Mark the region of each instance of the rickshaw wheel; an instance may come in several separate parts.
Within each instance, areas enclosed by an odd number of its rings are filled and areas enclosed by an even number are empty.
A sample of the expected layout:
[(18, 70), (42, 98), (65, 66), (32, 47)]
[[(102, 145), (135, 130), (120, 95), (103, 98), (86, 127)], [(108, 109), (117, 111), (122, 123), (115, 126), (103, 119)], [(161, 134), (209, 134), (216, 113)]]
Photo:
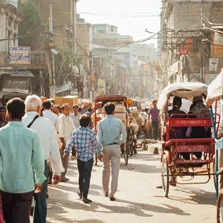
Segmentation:
[(223, 190), (221, 190), (218, 197), (217, 202), (217, 223), (222, 223), (223, 221), (222, 222), (223, 210)]
[(130, 150), (129, 145), (128, 143), (125, 144), (126, 148), (124, 150), (124, 157), (125, 163), (127, 166), (128, 162), (128, 158)]
[(165, 197), (168, 197), (169, 189), (169, 166), (167, 156), (165, 153), (162, 156), (162, 168), (161, 173), (162, 187), (164, 194)]

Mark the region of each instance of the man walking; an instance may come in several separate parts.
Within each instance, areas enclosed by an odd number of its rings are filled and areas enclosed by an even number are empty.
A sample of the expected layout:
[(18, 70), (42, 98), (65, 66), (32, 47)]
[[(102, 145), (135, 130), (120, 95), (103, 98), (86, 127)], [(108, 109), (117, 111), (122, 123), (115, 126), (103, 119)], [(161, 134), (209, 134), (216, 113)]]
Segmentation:
[[(41, 111), (42, 101), (37, 95), (32, 95), (27, 97), (25, 101), (26, 109), (26, 113), (22, 120), (24, 124), (35, 131), (38, 135), (40, 139), (40, 143), (43, 151), (44, 151), (45, 165), (45, 175), (48, 179), (49, 171), (47, 163), (51, 160), (53, 172), (54, 174), (52, 184), (58, 184), (61, 178), (61, 174), (64, 170), (63, 168), (59, 151), (57, 134), (53, 125), (50, 120), (43, 117), (38, 117)], [(46, 199), (47, 187), (48, 181), (45, 179), (42, 192), (34, 195), (35, 202), (34, 217), (34, 223), (46, 223), (47, 209)]]
[(155, 100), (151, 103), (153, 104), (153, 108), (151, 109), (150, 110), (148, 115), (148, 117), (149, 115), (148, 120), (151, 120), (152, 125), (153, 137), (156, 141), (158, 139), (158, 135), (159, 123), (159, 111), (157, 107), (157, 101)]
[[(114, 196), (117, 190), (118, 184), (118, 180), (120, 165), (120, 158), (121, 154), (120, 149), (120, 144), (126, 143), (127, 134), (124, 125), (121, 120), (114, 117), (115, 109), (115, 104), (106, 104), (104, 108), (107, 115), (103, 120), (99, 122), (98, 129), (98, 133), (97, 137), (98, 143), (97, 147), (98, 159), (102, 161), (103, 157), (103, 164), (104, 164), (102, 184), (103, 184), (103, 189), (105, 196), (109, 196), (109, 190), (110, 168), (110, 163), (112, 170), (112, 174), (110, 198), (111, 201), (116, 201)], [(102, 145), (102, 151), (100, 150)], [(120, 139), (122, 135), (122, 140)]]
[(91, 120), (89, 116), (85, 114), (80, 117), (80, 126), (82, 126), (72, 133), (72, 136), (69, 141), (64, 152), (64, 159), (68, 159), (68, 158), (70, 151), (73, 147), (76, 149), (77, 155), (77, 161), (79, 176), (79, 192), (78, 194), (81, 200), (83, 197), (83, 202), (86, 203), (91, 203), (92, 201), (88, 198), (88, 194), (90, 183), (91, 174), (93, 163), (94, 154), (96, 149), (97, 142), (96, 137), (96, 135), (89, 127)]
[(43, 117), (47, 118), (47, 119), (51, 120), (51, 121), (53, 124), (55, 128), (57, 133), (59, 133), (59, 125), (58, 116), (51, 111), (51, 102), (49, 101), (44, 101), (42, 105), (43, 105), (44, 110), (43, 113)]
[(59, 136), (61, 140), (62, 144), (61, 149), (61, 153), (63, 164), (65, 170), (62, 174), (62, 178), (61, 182), (66, 182), (70, 180), (66, 177), (66, 176), (68, 165), (68, 159), (63, 159), (63, 153), (67, 143), (69, 140), (72, 134), (72, 133), (75, 129), (75, 127), (72, 119), (69, 115), (69, 106), (68, 104), (64, 104), (62, 107), (62, 114), (59, 118)]
[[(73, 114), (70, 115), (70, 116), (73, 120), (75, 128), (76, 129), (78, 129), (80, 126), (79, 120), (81, 116), (81, 115), (78, 111), (78, 106), (79, 105), (75, 104), (73, 106)], [(75, 148), (72, 148), (72, 158), (74, 159), (76, 155), (76, 151)]]
[(73, 114), (70, 115), (70, 116), (72, 119), (74, 123), (75, 128), (78, 129), (80, 126), (79, 120), (81, 116), (81, 115), (78, 111), (78, 105), (74, 104), (73, 107)]
[(35, 132), (27, 128), (21, 121), (25, 111), (25, 104), (20, 98), (14, 98), (7, 103), (7, 107), (9, 118), (9, 124), (0, 129), (0, 150), (1, 168), (0, 185), (4, 217), (6, 223), (15, 223), (13, 222), (25, 223), (29, 221), (29, 215), (32, 202), (34, 187), (35, 183), (37, 191), (41, 191), (43, 182), (47, 179), (44, 175), (44, 157), (39, 138)]
[(0, 109), (0, 128), (6, 125), (8, 122), (6, 119), (6, 110), (5, 106), (2, 106), (1, 104)]

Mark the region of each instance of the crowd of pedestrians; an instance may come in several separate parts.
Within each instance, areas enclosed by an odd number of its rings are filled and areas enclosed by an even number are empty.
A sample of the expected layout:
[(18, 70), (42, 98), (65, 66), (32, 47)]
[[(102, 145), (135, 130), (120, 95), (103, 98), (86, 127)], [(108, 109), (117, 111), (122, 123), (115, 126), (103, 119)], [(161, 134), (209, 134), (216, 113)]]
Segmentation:
[[(120, 148), (126, 141), (126, 131), (122, 122), (118, 119), (114, 117), (115, 106), (112, 104), (106, 104), (105, 109), (107, 116), (100, 122), (98, 132), (93, 129), (93, 124), (91, 120), (92, 109), (90, 107), (85, 114), (80, 114), (80, 109), (78, 105), (73, 105), (73, 111), (71, 112), (68, 103), (61, 106), (54, 105), (49, 101), (42, 102), (38, 96), (34, 95), (29, 95), (24, 102), (19, 98), (14, 98), (8, 101), (6, 107), (0, 105), (0, 160), (1, 164), (0, 177), (0, 212), (0, 223), (3, 222), (3, 216), (6, 223), (26, 223), (30, 222), (30, 215), (33, 208), (33, 223), (46, 223), (47, 213), (48, 183), (56, 184), (69, 181), (66, 175), (69, 162), (69, 156), (72, 150), (72, 154), (77, 160), (77, 164), (79, 175), (79, 188), (78, 197), (85, 203), (93, 202), (88, 198), (88, 194), (94, 157), (95, 153), (98, 152), (98, 158), (104, 163), (102, 184), (104, 195), (109, 197), (111, 201), (115, 201), (115, 192), (117, 191), (120, 162)], [(109, 183), (111, 173), (111, 188), (109, 188)], [(110, 173), (110, 164), (112, 170)]]

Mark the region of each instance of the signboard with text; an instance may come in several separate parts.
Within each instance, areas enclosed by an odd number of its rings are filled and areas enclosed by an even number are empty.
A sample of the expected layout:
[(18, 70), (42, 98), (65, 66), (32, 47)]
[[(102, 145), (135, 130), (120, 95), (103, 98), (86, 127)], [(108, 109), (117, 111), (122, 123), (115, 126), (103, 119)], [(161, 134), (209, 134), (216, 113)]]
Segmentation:
[(14, 77), (6, 76), (5, 78), (4, 76), (3, 87), (3, 92), (8, 93), (15, 92), (28, 94), (29, 93), (30, 79), (31, 78), (23, 77)]
[(31, 62), (31, 47), (9, 47), (9, 64), (30, 64)]

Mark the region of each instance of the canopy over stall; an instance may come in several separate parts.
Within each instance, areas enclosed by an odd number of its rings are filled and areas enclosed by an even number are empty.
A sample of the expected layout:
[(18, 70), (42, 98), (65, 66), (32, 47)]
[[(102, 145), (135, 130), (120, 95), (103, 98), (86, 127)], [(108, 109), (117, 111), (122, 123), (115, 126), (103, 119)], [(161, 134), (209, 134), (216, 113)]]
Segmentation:
[(159, 97), (159, 100), (157, 105), (158, 109), (162, 110), (165, 108), (166, 104), (167, 101), (170, 96), (176, 96), (184, 98), (197, 97), (195, 96), (207, 95), (207, 88), (208, 86), (202, 83), (198, 82), (180, 82), (178, 83), (174, 83), (169, 85), (165, 88), (164, 88)]
[(223, 96), (223, 67), (221, 71), (221, 72), (213, 81), (208, 87), (208, 92), (206, 102), (208, 106), (211, 106), (214, 102), (215, 101), (219, 98)]

